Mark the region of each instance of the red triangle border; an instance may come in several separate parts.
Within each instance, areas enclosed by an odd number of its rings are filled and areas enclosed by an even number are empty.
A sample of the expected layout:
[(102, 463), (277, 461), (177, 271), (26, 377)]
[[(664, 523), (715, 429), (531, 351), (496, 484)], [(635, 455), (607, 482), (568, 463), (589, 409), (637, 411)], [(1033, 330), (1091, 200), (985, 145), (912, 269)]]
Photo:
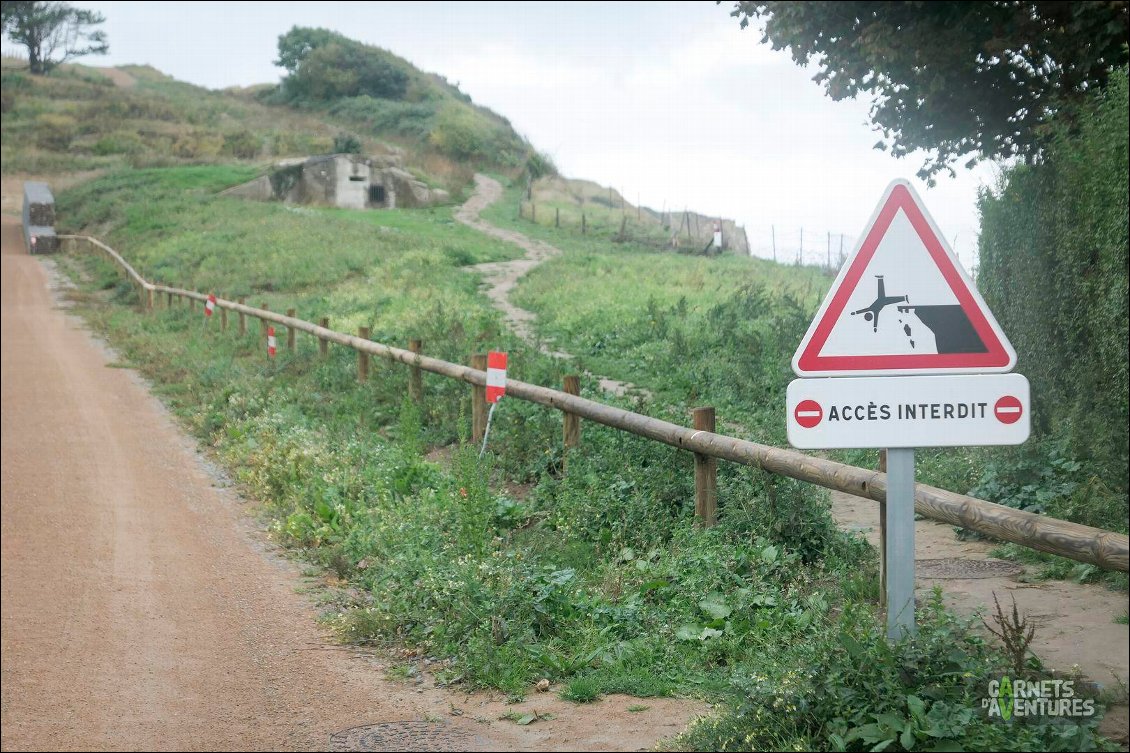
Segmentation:
[[(1012, 356), (995, 332), (984, 311), (957, 269), (908, 187), (901, 183), (897, 183), (874, 221), (842, 281), (836, 290), (796, 363), (798, 372), (815, 377), (822, 372), (901, 370), (973, 369), (1000, 370), (1009, 368)], [(900, 208), (904, 212), (987, 349), (985, 353), (875, 355), (859, 356), (819, 356), (821, 351)]]

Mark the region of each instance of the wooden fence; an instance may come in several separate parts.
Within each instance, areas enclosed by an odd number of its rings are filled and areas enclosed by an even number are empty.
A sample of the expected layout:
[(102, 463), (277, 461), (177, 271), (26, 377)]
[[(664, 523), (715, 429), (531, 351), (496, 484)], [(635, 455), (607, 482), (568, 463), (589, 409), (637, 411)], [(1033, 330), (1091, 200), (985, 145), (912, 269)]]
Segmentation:
[[(800, 453), (715, 433), (713, 409), (698, 409), (692, 429), (580, 397), (576, 377), (566, 377), (564, 392), (515, 380), (507, 380), (507, 396), (559, 410), (565, 415), (564, 440), (567, 448), (580, 444), (579, 419), (585, 419), (696, 454), (696, 513), (707, 526), (714, 522), (715, 460), (726, 460), (886, 504), (887, 474)], [(1110, 570), (1127, 572), (1130, 541), (1126, 535), (1022, 511), (923, 484), (915, 484), (915, 511), (924, 517)], [(293, 347), (295, 331), (318, 337), (323, 355), (328, 342), (354, 349), (358, 355), (358, 379), (366, 379), (370, 355), (402, 363), (413, 369), (411, 395), (422, 398), (421, 372), (425, 371), (472, 384), (474, 406), (481, 411), (486, 382), (485, 363), (477, 368), (451, 363), (423, 355), (421, 342), (412, 341), (408, 350), (370, 341), (365, 333), (353, 336), (329, 329), (326, 317), (318, 324), (282, 314), (217, 297), (216, 307), (239, 313), (240, 333), (245, 333), (244, 316), (288, 327), (288, 345)], [(156, 294), (187, 299), (191, 305), (208, 300), (206, 294), (145, 281), (117, 252), (92, 237), (60, 235), (60, 240), (87, 242), (118, 264), (136, 287), (142, 307), (152, 310)], [(482, 430), (475, 421), (475, 434)]]

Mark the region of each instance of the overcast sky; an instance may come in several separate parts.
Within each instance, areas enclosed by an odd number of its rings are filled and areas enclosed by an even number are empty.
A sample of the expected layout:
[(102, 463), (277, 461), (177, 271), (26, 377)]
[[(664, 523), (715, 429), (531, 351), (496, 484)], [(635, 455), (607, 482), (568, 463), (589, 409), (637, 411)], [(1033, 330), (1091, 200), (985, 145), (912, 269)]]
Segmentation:
[(995, 182), (996, 167), (985, 164), (929, 189), (914, 177), (921, 158), (897, 160), (871, 147), (879, 138), (867, 123), (867, 101), (833, 102), (787, 55), (762, 44), (756, 28), (741, 30), (729, 3), (501, 3), (74, 2), (104, 13), (111, 54), (82, 61), (97, 65), (149, 64), (176, 78), (212, 88), (278, 81), (277, 38), (295, 25), (324, 27), (387, 49), (456, 83), (476, 101), (503, 114), (568, 176), (591, 179), (622, 190), (628, 200), (659, 209), (690, 209), (734, 218), (745, 225), (755, 254), (771, 256), (771, 228), (775, 228), (779, 259), (795, 259), (802, 227), (807, 259), (824, 259), (828, 233), (837, 252), (841, 233), (850, 247), (888, 183), (899, 176), (911, 179), (966, 268), (975, 264), (978, 186)]

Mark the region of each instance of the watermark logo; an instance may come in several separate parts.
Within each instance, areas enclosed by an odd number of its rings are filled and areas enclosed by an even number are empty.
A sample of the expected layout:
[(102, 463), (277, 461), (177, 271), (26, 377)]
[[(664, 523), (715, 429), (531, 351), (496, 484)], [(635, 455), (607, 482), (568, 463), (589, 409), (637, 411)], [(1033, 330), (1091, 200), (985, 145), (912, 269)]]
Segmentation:
[(1019, 679), (1013, 680), (1004, 675), (1000, 680), (992, 680), (988, 683), (987, 696), (982, 699), (982, 708), (986, 710), (989, 718), (998, 717), (1005, 721), (1018, 717), (1058, 716), (1063, 717), (1092, 717), (1095, 712), (1095, 704), (1093, 699), (1079, 697), (1076, 693), (1075, 681), (1062, 679), (1029, 681)]

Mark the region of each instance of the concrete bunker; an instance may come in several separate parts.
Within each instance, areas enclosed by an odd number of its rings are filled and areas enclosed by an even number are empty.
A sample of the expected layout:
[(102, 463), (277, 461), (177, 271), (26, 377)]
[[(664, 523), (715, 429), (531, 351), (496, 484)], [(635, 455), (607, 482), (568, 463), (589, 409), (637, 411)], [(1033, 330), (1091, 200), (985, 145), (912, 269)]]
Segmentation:
[(329, 206), (352, 209), (411, 208), (444, 203), (450, 198), (448, 192), (432, 188), (401, 167), (400, 158), (395, 155), (369, 157), (355, 154), (332, 154), (278, 162), (268, 173), (249, 182), (226, 190), (222, 194), (262, 201), (281, 201), (294, 204)]

